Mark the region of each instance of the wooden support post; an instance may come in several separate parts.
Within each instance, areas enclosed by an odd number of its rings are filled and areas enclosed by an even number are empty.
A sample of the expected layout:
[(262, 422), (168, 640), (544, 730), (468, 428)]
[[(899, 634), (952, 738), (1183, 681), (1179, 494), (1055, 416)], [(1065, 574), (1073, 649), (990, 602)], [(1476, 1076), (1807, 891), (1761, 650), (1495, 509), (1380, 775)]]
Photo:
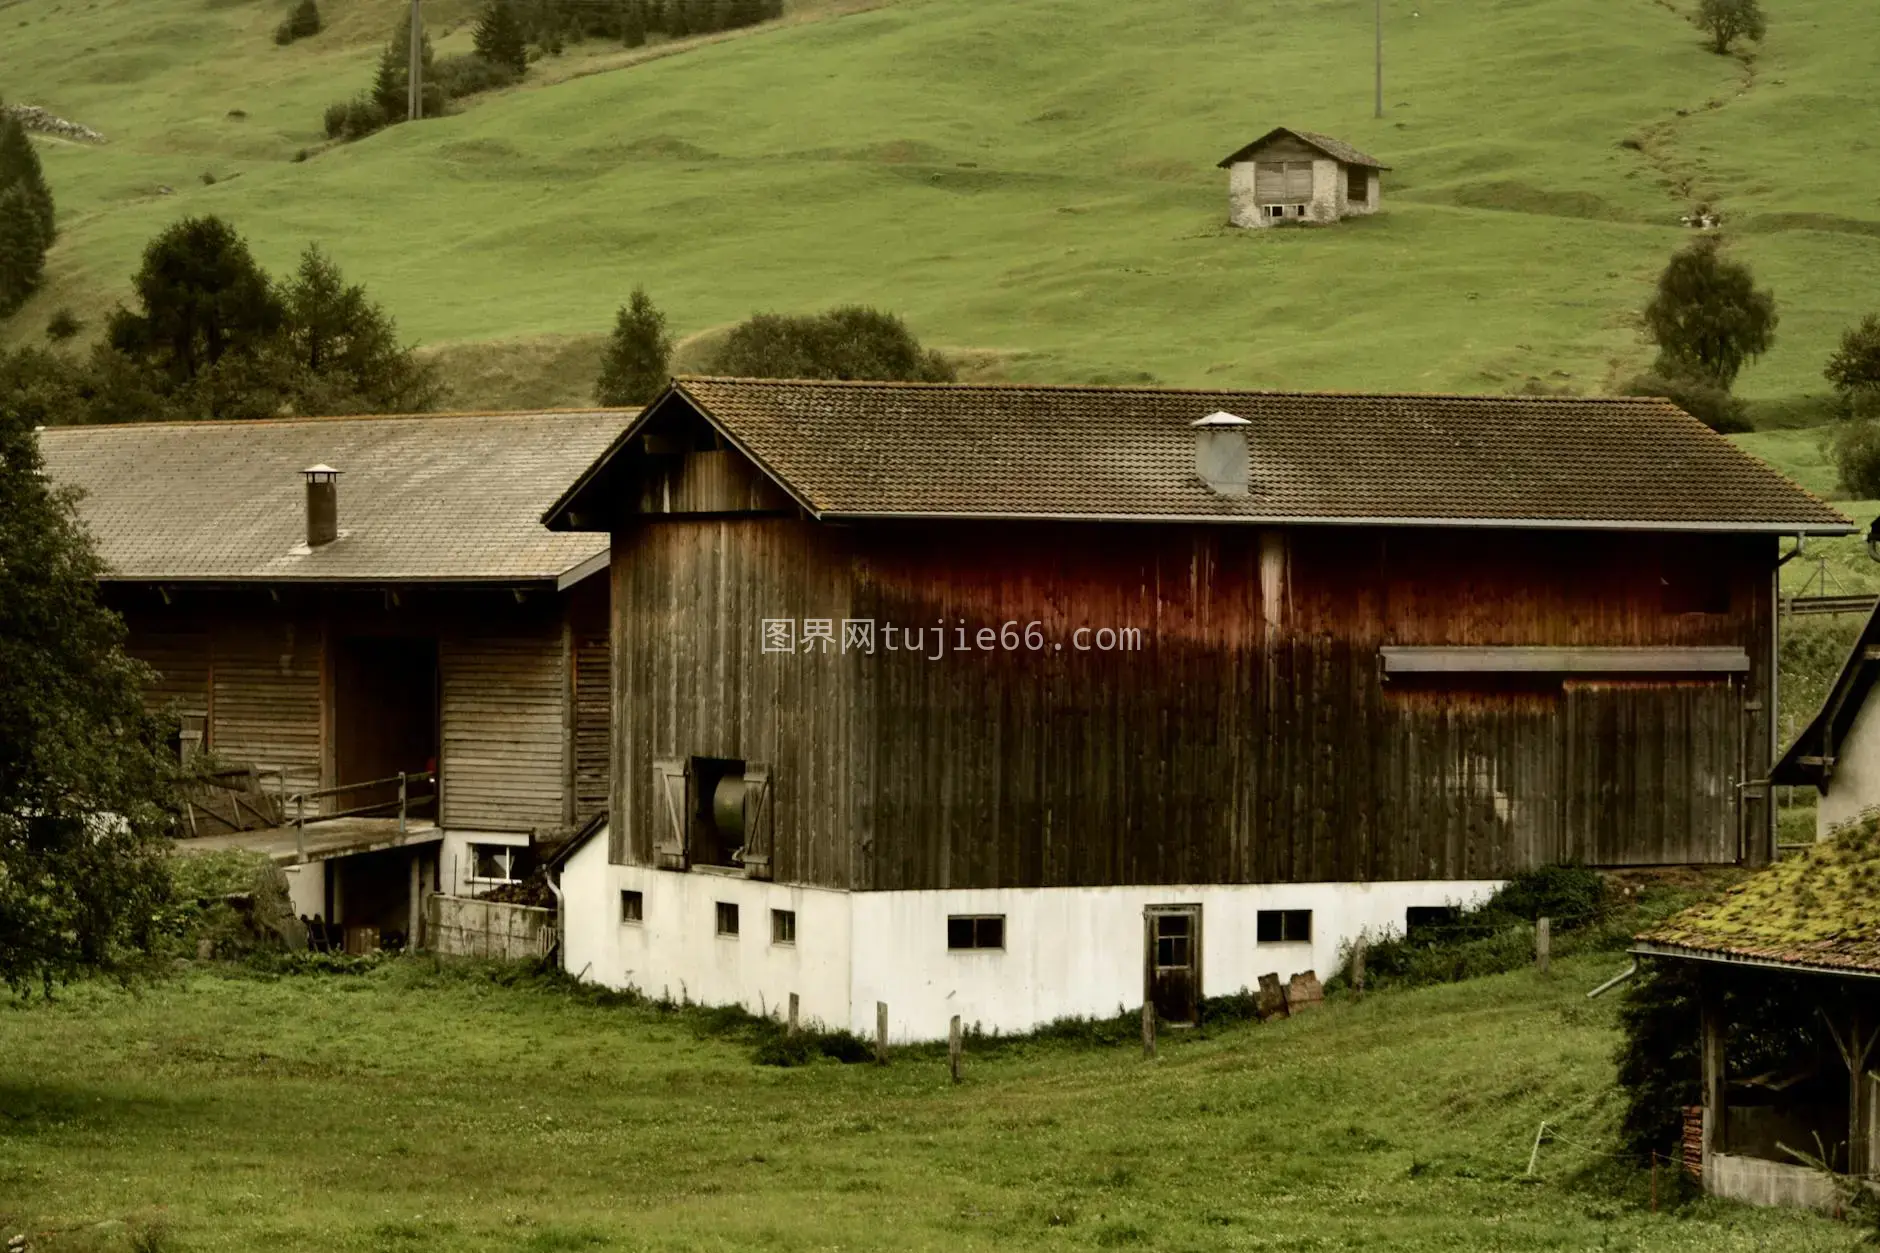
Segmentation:
[(402, 841), (407, 832), (408, 779), (406, 772), (401, 771), (398, 776), (398, 835)]
[(955, 1015), (951, 1018), (949, 1034), (949, 1064), (952, 1081), (958, 1084), (961, 1080), (963, 1044), (960, 1015)]
[(296, 851), (298, 864), (305, 864), (307, 860), (304, 831), (305, 827), (305, 794), (298, 794), (296, 798)]
[(877, 1064), (886, 1065), (888, 1058), (888, 1007), (886, 1002), (878, 1001), (876, 1007), (876, 1025), (875, 1058)]
[(1361, 998), (1364, 993), (1366, 940), (1361, 933), (1354, 941), (1350, 963), (1351, 982), (1354, 998)]
[(1541, 917), (1536, 921), (1535, 936), (1536, 964), (1540, 973), (1547, 974), (1550, 969), (1551, 947), (1551, 918)]
[(1709, 1159), (1726, 1148), (1725, 1035), (1719, 990), (1707, 982), (1700, 991), (1700, 1012), (1702, 1087), (1704, 1118), (1702, 1174), (1707, 1180), (1710, 1176)]
[(786, 1030), (788, 1036), (794, 1037), (798, 1034), (799, 1014), (799, 998), (796, 992), (789, 993)]
[(1141, 1034), (1144, 1058), (1154, 1059), (1157, 1052), (1157, 1013), (1153, 1001), (1145, 1001), (1141, 1013)]

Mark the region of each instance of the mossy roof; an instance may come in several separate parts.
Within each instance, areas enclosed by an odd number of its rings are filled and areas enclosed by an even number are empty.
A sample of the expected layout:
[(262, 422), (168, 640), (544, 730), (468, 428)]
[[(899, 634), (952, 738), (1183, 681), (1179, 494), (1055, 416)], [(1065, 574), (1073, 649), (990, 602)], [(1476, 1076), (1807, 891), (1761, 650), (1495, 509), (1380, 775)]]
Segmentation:
[(1716, 899), (1686, 910), (1636, 938), (1650, 951), (1678, 950), (1696, 956), (1713, 956), (1838, 971), (1880, 973), (1880, 813), (1870, 813), (1813, 846), (1743, 880)]

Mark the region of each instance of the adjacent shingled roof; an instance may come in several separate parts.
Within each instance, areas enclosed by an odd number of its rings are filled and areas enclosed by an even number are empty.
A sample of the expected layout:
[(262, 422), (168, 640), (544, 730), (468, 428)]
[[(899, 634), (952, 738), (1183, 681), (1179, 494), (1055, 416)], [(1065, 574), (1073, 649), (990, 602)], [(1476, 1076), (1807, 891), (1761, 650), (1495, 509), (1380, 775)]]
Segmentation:
[(1390, 169), (1378, 160), (1338, 139), (1316, 132), (1277, 127), (1231, 154), (1218, 163), (1218, 168), (1226, 168), (1249, 157), (1255, 151), (1281, 136), (1290, 136), (1318, 149), (1339, 162), (1379, 169)]
[(1637, 937), (1639, 951), (1658, 955), (1716, 959), (1854, 974), (1880, 974), (1880, 815), (1869, 815), (1821, 842), (1747, 878), (1716, 900), (1689, 909)]
[[(562, 579), (605, 554), (604, 538), (550, 533), (538, 521), (544, 507), (634, 419), (632, 410), (56, 427), (40, 432), (47, 472), (54, 481), (83, 489), (80, 511), (114, 577), (126, 580), (205, 581), (534, 581)], [(304, 469), (320, 463), (338, 467), (339, 540), (307, 552)]]
[[(1317, 394), (1071, 387), (818, 382), (681, 377), (644, 420), (678, 405), (695, 408), (816, 516), (1030, 517), (1669, 529), (1843, 533), (1852, 527), (1840, 514), (1667, 402), (1653, 399)], [(1212, 491), (1196, 471), (1194, 421), (1220, 410), (1247, 419), (1251, 493), (1237, 498)], [(565, 495), (546, 519), (551, 526), (573, 526), (566, 514), (588, 488), (604, 493), (605, 467), (630, 441), (631, 431)]]
[(1834, 682), (1828, 690), (1820, 708), (1782, 756), (1771, 773), (1771, 782), (1787, 785), (1812, 785), (1825, 792), (1831, 788), (1833, 776), (1832, 762), (1880, 674), (1880, 606), (1876, 607), (1853, 643)]

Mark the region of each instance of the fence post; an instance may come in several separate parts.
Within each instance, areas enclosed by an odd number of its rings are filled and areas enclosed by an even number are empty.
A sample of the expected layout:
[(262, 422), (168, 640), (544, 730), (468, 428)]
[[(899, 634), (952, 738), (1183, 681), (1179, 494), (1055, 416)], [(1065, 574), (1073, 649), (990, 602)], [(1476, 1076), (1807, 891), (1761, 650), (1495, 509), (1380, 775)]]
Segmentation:
[(793, 992), (789, 994), (787, 1024), (787, 1034), (792, 1037), (798, 1035), (798, 1023), (799, 999), (797, 993)]
[(963, 1046), (960, 1015), (954, 1015), (951, 1019), (949, 1035), (949, 1064), (952, 1081), (957, 1084), (961, 1081), (962, 1059)]
[(305, 818), (305, 793), (296, 794), (296, 840), (297, 862), (303, 865), (306, 861), (305, 840), (304, 836)]
[(888, 1058), (888, 1005), (884, 1002), (878, 1001), (876, 1007), (876, 1026), (875, 1059), (877, 1064), (886, 1065)]
[(1542, 917), (1537, 920), (1535, 932), (1536, 962), (1538, 970), (1543, 974), (1548, 973), (1550, 968), (1551, 944), (1551, 918)]
[(1354, 941), (1351, 959), (1351, 982), (1354, 993), (1354, 998), (1361, 999), (1364, 993), (1366, 940), (1361, 933)]
[(408, 788), (406, 772), (400, 771), (398, 778), (398, 800), (399, 806), (398, 833), (401, 839), (406, 835), (406, 823)]
[(1157, 1014), (1152, 998), (1144, 1002), (1141, 1013), (1141, 1035), (1143, 1054), (1145, 1058), (1152, 1059), (1156, 1056), (1157, 1046)]

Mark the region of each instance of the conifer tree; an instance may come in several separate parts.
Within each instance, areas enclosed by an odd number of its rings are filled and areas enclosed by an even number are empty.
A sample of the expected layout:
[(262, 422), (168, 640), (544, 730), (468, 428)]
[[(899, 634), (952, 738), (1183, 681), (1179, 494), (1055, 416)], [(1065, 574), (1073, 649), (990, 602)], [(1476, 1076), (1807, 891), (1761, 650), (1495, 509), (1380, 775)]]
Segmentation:
[(54, 206), (37, 153), (18, 118), (0, 105), (0, 318), (11, 314), (38, 288), (43, 272), (44, 260), (55, 235)]
[(641, 47), (647, 42), (647, 21), (643, 0), (625, 0), (625, 9), (622, 20), (624, 44), (629, 47)]
[(596, 399), (603, 406), (642, 405), (655, 399), (668, 382), (672, 344), (663, 314), (654, 306), (643, 288), (635, 287), (628, 305), (618, 309), (616, 322), (604, 352), (601, 371), (596, 386)]
[(527, 52), (523, 29), (510, 0), (491, 0), (480, 16), (474, 31), (475, 54), (492, 63), (510, 68), (519, 75), (527, 70)]

